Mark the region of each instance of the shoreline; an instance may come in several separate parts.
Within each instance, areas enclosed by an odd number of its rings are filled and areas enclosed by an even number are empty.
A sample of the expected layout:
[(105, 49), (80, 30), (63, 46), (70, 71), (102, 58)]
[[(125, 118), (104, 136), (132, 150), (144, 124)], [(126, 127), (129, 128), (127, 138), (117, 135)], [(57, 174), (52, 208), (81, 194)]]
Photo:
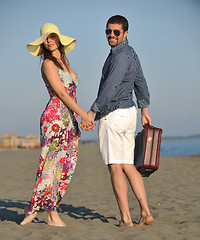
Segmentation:
[[(40, 148), (14, 148), (12, 149), (0, 149), (0, 153), (3, 152), (12, 152), (17, 151), (15, 152), (26, 151), (32, 151), (37, 150), (35, 151), (40, 151)], [(79, 148), (83, 148), (85, 146), (90, 147), (94, 146), (95, 148), (99, 148), (98, 141), (80, 141), (79, 144)], [(195, 156), (200, 158), (200, 154), (199, 153), (195, 154), (194, 152), (194, 154), (180, 155), (182, 154), (178, 155), (162, 155), (162, 151), (161, 149), (160, 158), (167, 157), (171, 158), (172, 157), (174, 158), (179, 157), (187, 157), (191, 156), (191, 157)], [(100, 152), (99, 153), (100, 155)]]

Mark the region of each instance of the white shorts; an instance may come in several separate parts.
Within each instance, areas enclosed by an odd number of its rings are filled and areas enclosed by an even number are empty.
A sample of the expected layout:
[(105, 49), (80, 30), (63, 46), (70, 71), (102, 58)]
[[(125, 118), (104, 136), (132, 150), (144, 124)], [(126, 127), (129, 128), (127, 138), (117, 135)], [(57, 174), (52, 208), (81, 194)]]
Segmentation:
[(137, 111), (135, 105), (134, 107), (115, 110), (99, 120), (98, 131), (100, 147), (100, 151), (105, 165), (112, 164), (124, 164), (122, 163), (130, 164), (134, 164), (134, 153), (135, 139), (134, 139), (136, 127), (137, 117)]

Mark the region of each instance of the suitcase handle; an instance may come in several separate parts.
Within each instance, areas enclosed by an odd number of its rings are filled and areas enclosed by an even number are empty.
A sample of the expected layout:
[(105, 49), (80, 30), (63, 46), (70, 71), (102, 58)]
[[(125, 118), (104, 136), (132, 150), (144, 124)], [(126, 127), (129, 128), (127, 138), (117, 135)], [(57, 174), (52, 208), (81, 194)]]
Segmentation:
[(159, 129), (162, 133), (164, 131), (160, 128), (158, 128), (152, 125), (146, 124), (143, 126), (143, 128), (147, 127), (155, 129)]

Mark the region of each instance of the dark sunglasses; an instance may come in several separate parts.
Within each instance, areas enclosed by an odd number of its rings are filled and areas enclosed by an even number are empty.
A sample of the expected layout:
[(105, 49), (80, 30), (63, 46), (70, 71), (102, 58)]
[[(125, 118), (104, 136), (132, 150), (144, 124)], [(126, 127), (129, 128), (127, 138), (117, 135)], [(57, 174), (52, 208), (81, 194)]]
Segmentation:
[(105, 32), (108, 36), (109, 35), (112, 33), (113, 30), (115, 36), (117, 36), (117, 37), (121, 34), (119, 30), (115, 29), (114, 30), (110, 29), (106, 29)]

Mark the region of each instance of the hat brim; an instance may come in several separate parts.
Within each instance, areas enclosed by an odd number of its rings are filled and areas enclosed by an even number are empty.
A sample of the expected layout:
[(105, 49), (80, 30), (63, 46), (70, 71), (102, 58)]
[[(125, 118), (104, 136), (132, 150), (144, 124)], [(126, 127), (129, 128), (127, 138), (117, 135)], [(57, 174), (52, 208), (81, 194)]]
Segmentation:
[[(34, 56), (38, 56), (40, 48), (40, 46), (47, 38), (49, 34), (54, 33), (52, 32), (47, 32), (40, 37), (34, 41), (28, 44), (27, 43), (27, 48), (30, 53)], [(76, 43), (76, 39), (56, 33), (57, 34), (59, 38), (61, 43), (64, 47), (65, 54), (71, 51), (75, 47)]]

